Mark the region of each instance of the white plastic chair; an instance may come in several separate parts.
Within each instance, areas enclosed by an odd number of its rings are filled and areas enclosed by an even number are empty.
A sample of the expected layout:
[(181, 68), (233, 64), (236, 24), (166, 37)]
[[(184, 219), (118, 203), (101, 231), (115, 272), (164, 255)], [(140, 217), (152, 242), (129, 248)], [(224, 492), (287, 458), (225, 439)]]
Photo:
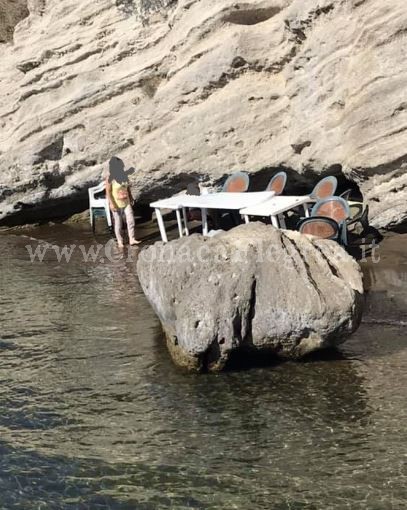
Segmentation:
[(96, 198), (95, 195), (104, 191), (105, 189), (105, 182), (101, 182), (98, 186), (92, 187), (88, 189), (89, 201), (90, 217), (90, 221), (93, 232), (95, 229), (95, 217), (100, 216), (105, 216), (110, 229), (112, 226), (112, 220), (108, 201), (106, 197), (102, 198)]

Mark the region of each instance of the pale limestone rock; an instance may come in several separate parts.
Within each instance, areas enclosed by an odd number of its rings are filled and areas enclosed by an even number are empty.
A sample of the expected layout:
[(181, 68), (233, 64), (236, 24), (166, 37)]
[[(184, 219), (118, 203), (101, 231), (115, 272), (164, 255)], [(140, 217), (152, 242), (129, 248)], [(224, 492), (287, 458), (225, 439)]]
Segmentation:
[(0, 217), (26, 220), (36, 213), (48, 215), (69, 206), (71, 198), (86, 200), (86, 187), (99, 180), (110, 156), (117, 155), (139, 170), (133, 177), (134, 194), (143, 204), (184, 188), (197, 175), (204, 175), (213, 186), (237, 168), (255, 174), (259, 185), (268, 178), (274, 168), (287, 167), (292, 188), (302, 184), (309, 188), (325, 172), (342, 174), (359, 185), (370, 205), (373, 224), (384, 227), (400, 224), (407, 218), (406, 133), (407, 123), (407, 66), (405, 36), (407, 9), (404, 0), (245, 0), (179, 0), (151, 17), (147, 26), (135, 14), (139, 5), (135, 0), (118, 3), (112, 0), (78, 2), (71, 0), (29, 0), (31, 15), (16, 26), (13, 44), (0, 45)]
[(17, 23), (29, 15), (29, 12), (27, 6), (27, 0), (0, 0), (0, 44), (12, 41), (14, 29)]

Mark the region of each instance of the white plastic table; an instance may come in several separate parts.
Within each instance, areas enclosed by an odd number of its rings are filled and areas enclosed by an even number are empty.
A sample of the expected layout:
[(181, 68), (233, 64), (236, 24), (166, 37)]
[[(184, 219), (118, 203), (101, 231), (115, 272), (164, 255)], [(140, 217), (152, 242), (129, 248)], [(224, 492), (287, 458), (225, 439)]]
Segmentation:
[(154, 202), (150, 204), (150, 207), (154, 208), (161, 236), (163, 242), (168, 242), (165, 226), (161, 210), (164, 209), (175, 210), (178, 224), (179, 234), (182, 238), (184, 230), (182, 224), (181, 213), (181, 209), (184, 217), (184, 222), (186, 226), (185, 231), (186, 235), (189, 235), (187, 224), (186, 210), (182, 205), (182, 200), (185, 195), (178, 195), (172, 197)]
[[(166, 209), (175, 210), (177, 219), (180, 238), (184, 234), (189, 235), (188, 225), (186, 211), (187, 208), (201, 209), (202, 218), (203, 236), (208, 234), (207, 209), (228, 210), (238, 210), (256, 205), (269, 200), (274, 197), (275, 193), (271, 191), (264, 192), (246, 192), (242, 193), (224, 192), (199, 195), (179, 195), (166, 199), (157, 201), (150, 204), (150, 207), (155, 209), (156, 216), (162, 239), (166, 243), (168, 240), (161, 210)], [(182, 220), (185, 222), (183, 227)]]
[(308, 204), (316, 201), (309, 196), (275, 196), (266, 202), (249, 207), (244, 208), (240, 210), (240, 214), (244, 217), (246, 224), (250, 221), (250, 216), (270, 217), (274, 227), (279, 228), (281, 224), (282, 228), (286, 228), (285, 221), (283, 213), (302, 205), (304, 208), (305, 216), (309, 218), (309, 211), (307, 205)]

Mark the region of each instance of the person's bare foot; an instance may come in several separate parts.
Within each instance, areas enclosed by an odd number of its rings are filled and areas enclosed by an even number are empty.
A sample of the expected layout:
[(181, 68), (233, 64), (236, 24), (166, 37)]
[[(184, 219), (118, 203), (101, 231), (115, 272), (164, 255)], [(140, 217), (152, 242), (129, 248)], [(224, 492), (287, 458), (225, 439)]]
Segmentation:
[(133, 239), (131, 240), (130, 241), (130, 245), (132, 246), (140, 244), (142, 241), (134, 239)]
[(124, 244), (122, 242), (118, 242), (118, 248), (123, 249), (124, 248)]

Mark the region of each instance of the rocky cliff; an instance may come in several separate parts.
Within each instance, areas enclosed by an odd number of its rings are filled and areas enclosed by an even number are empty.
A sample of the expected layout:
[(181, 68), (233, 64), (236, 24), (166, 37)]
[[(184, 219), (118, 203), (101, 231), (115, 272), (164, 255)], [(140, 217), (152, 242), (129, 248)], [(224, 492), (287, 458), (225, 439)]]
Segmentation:
[(160, 11), (148, 14), (140, 0), (95, 0), (87, 3), (70, 0), (28, 0), (29, 15), (15, 27), (13, 42), (0, 44), (0, 220), (21, 221), (41, 215), (55, 215), (86, 196), (86, 187), (98, 181), (109, 157), (116, 154), (139, 170), (133, 179), (134, 193), (142, 203), (182, 188), (198, 174), (217, 184), (231, 171), (242, 168), (256, 175), (258, 185), (277, 168), (287, 168), (292, 186), (311, 186), (321, 173), (335, 173), (357, 184), (370, 204), (373, 223), (377, 226), (394, 226), (407, 220), (407, 143), (407, 71), (406, 46), (407, 6), (403, 0), (196, 0), (167, 1)]

